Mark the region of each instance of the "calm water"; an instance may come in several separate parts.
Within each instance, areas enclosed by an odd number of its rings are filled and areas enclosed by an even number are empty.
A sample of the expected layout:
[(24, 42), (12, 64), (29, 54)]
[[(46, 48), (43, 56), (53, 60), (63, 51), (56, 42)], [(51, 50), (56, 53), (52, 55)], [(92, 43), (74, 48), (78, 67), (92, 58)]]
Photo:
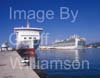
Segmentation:
[[(38, 51), (36, 52), (37, 56), (37, 58), (40, 62), (40, 66), (42, 66), (42, 69), (41, 70), (47, 74), (47, 77), (45, 78), (100, 78), (100, 49), (87, 49), (83, 50), (44, 50)], [(53, 63), (50, 62), (55, 61), (58, 63), (53, 62)], [(77, 61), (78, 61), (78, 63), (74, 62)]]

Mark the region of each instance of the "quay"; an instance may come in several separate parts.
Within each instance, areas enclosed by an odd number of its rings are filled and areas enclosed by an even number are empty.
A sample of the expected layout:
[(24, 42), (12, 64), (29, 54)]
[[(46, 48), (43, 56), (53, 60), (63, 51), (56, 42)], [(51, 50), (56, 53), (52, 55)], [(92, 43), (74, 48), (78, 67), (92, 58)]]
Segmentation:
[[(28, 68), (28, 66), (25, 66), (24, 63), (23, 63), (20, 61), (21, 64), (17, 63), (19, 58), (21, 61), (22, 59), (19, 54), (15, 51), (1, 51), (0, 54), (0, 78), (40, 78), (36, 73), (33, 69), (32, 71), (32, 68)], [(17, 62), (16, 60), (17, 57)], [(15, 65), (15, 69), (14, 67)]]

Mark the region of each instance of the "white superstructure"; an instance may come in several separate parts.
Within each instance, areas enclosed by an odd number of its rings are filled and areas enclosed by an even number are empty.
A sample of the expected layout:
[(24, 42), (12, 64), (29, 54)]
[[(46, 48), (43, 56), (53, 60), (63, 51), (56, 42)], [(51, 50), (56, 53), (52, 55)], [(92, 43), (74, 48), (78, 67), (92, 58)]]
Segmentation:
[(28, 22), (26, 27), (21, 26), (23, 27), (16, 27), (15, 26), (14, 31), (16, 34), (16, 48), (19, 49), (34, 49), (39, 46), (40, 36), (40, 32), (44, 29), (40, 28), (36, 28), (30, 27), (29, 23)]
[(59, 49), (83, 49), (85, 46), (85, 38), (83, 38), (77, 35), (72, 35), (74, 36), (71, 36), (68, 38), (64, 40), (58, 41), (55, 42), (52, 46), (52, 48)]

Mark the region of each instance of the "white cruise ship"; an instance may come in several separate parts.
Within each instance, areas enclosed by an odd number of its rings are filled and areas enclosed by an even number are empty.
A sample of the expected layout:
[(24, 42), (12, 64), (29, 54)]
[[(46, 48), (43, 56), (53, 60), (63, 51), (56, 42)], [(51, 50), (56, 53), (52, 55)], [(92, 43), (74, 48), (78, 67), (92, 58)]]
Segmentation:
[(58, 41), (57, 39), (54, 43), (53, 42), (52, 48), (59, 49), (84, 49), (85, 45), (85, 43), (86, 39), (81, 37), (77, 35), (72, 35), (74, 36), (71, 36), (67, 39)]

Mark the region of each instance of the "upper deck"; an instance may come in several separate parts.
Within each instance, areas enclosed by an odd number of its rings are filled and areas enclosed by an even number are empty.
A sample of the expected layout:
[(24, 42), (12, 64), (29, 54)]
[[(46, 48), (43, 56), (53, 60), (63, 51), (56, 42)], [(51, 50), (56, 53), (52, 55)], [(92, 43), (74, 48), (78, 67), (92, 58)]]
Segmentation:
[(16, 27), (15, 26), (14, 31), (26, 30), (35, 31), (43, 31), (43, 28), (38, 28), (26, 27)]

